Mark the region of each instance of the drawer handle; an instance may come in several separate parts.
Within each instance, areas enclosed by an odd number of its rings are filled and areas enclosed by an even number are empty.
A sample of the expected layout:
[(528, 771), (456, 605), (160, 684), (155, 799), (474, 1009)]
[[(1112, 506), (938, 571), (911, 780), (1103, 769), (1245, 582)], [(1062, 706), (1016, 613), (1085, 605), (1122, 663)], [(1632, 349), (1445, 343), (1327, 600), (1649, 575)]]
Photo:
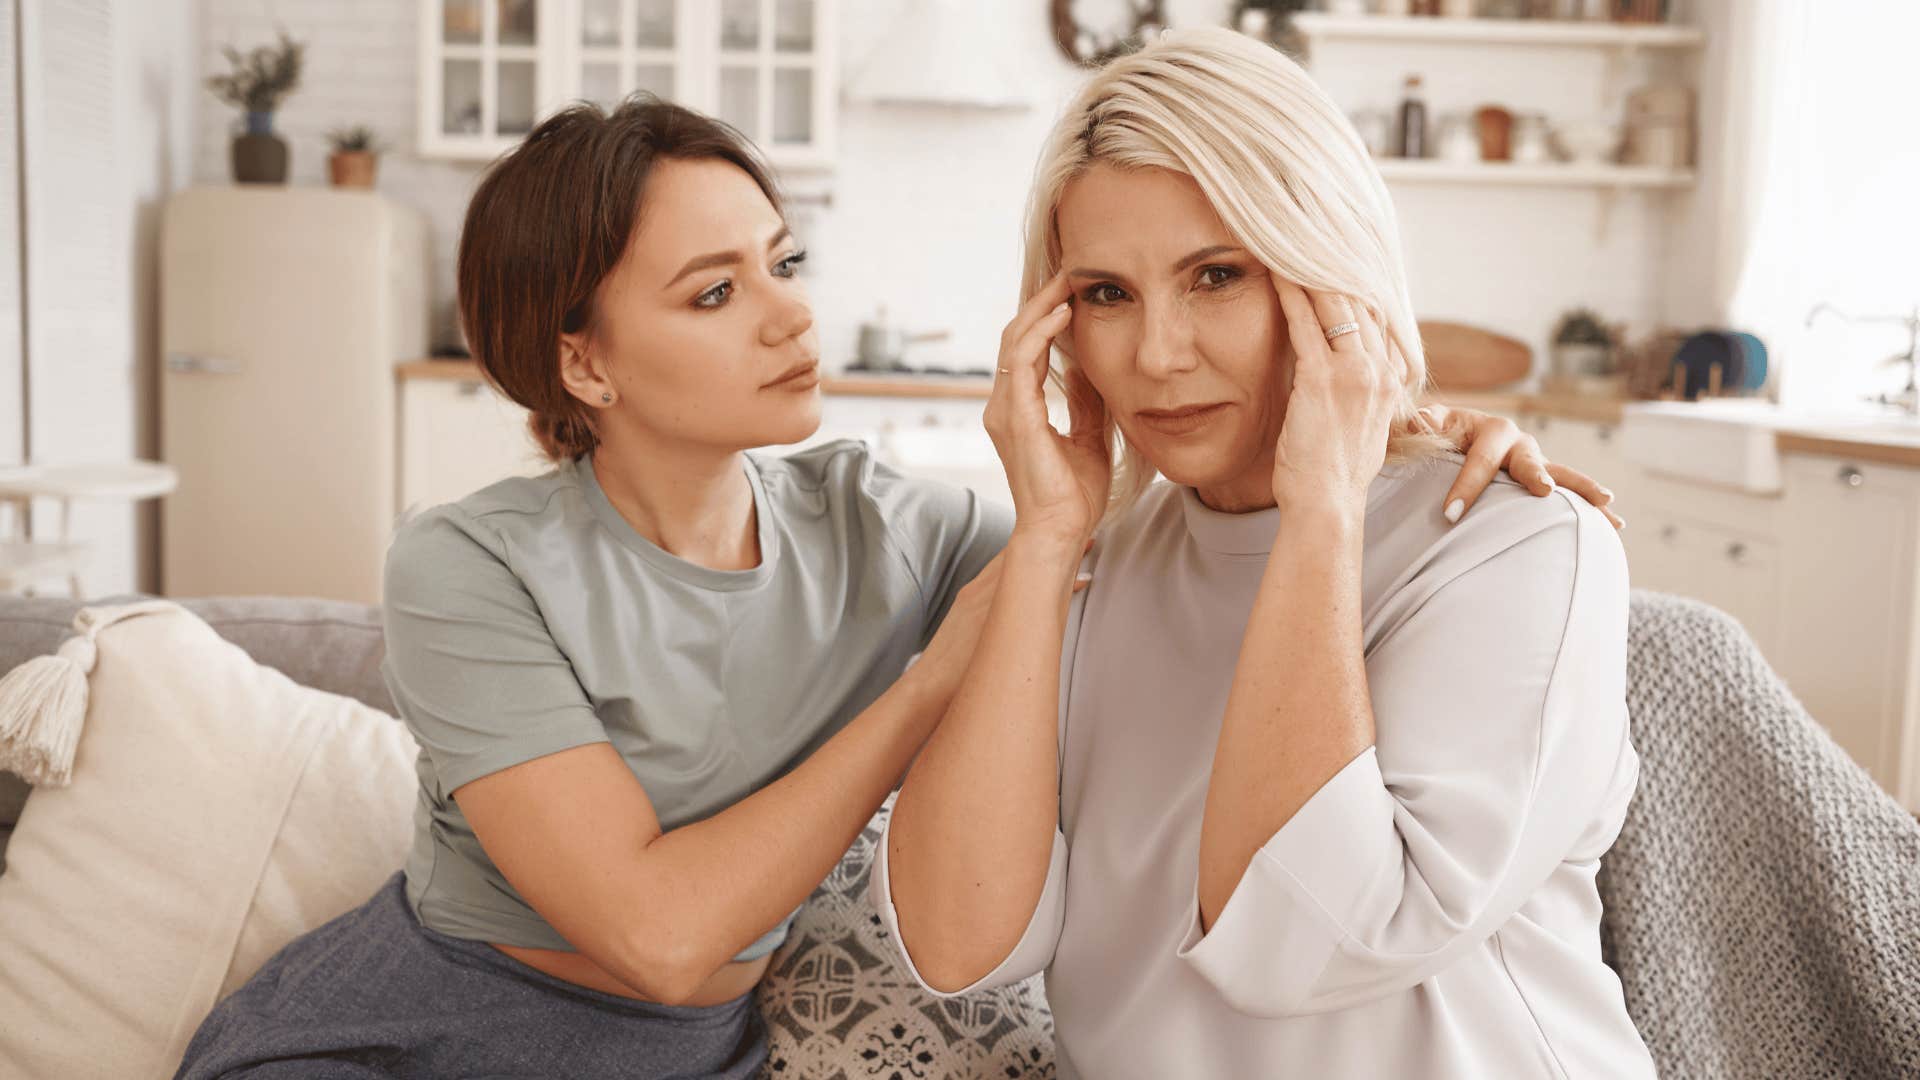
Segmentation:
[(1660, 531), (1660, 536), (1662, 540), (1670, 543), (1676, 539), (1678, 531), (1677, 526), (1669, 524), (1662, 527)]
[(1847, 487), (1858, 489), (1863, 486), (1865, 477), (1862, 471), (1853, 465), (1843, 466), (1838, 475), (1838, 480)]
[(462, 381), (458, 383), (458, 394), (462, 397), (468, 398), (480, 396), (485, 387), (481, 381)]
[(1614, 429), (1609, 426), (1603, 426), (1597, 429), (1597, 437), (1600, 442), (1605, 443), (1610, 443), (1614, 434)]
[(1744, 542), (1734, 541), (1728, 544), (1726, 554), (1729, 560), (1736, 564), (1745, 564), (1748, 547)]
[(241, 372), (241, 365), (233, 361), (221, 358), (181, 353), (168, 353), (165, 359), (166, 369), (171, 372), (186, 374), (209, 374), (216, 375), (237, 374)]

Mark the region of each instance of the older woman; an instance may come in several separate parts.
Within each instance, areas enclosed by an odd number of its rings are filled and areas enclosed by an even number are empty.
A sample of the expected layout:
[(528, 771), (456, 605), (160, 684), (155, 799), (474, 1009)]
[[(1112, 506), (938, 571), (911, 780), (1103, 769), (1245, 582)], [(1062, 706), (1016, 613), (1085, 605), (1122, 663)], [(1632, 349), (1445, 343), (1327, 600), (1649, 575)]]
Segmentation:
[[(1621, 825), (1638, 773), (1623, 707), (1627, 574), (1620, 544), (1602, 512), (1564, 493), (1538, 500), (1502, 477), (1459, 525), (1441, 507), (1458, 456), (1407, 425), (1425, 377), (1387, 194), (1360, 141), (1327, 96), (1282, 55), (1225, 31), (1177, 32), (1100, 72), (1067, 110), (1045, 152), (1030, 213), (1025, 305), (1007, 329), (988, 424), (1005, 463), (1017, 510), (996, 596), (962, 684), (903, 786), (875, 875), (876, 898), (917, 976), (935, 993), (961, 993), (1047, 971), (1063, 1074), (1108, 1077), (1653, 1075), (1615, 978), (1600, 958), (1595, 870)], [(1060, 349), (1073, 416), (1067, 437), (1048, 428), (1041, 397), (1050, 343)], [(1092, 587), (1071, 597), (1085, 541), (1104, 514)]]

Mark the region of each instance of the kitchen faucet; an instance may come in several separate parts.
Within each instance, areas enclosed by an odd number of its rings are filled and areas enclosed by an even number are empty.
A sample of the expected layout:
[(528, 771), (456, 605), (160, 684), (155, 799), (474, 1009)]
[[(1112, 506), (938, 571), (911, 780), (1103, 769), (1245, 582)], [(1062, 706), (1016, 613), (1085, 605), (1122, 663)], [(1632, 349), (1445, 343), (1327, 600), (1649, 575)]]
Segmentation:
[(1908, 373), (1904, 390), (1894, 394), (1866, 395), (1865, 400), (1899, 408), (1910, 417), (1920, 417), (1920, 385), (1916, 385), (1916, 367), (1920, 365), (1920, 305), (1916, 305), (1909, 313), (1902, 315), (1851, 316), (1833, 305), (1821, 301), (1811, 309), (1805, 323), (1810, 328), (1821, 311), (1829, 311), (1848, 324), (1865, 323), (1894, 323), (1902, 325), (1907, 329), (1909, 341), (1905, 352), (1896, 354), (1887, 360), (1886, 364), (1904, 364)]

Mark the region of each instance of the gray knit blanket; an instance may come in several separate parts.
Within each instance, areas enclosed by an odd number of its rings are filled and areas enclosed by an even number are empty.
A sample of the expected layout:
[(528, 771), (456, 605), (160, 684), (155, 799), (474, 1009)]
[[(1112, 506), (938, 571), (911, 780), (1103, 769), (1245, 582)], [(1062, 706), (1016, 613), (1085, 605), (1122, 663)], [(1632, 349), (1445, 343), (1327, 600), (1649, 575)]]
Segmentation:
[(1707, 605), (1636, 591), (1632, 603), (1628, 689), (1632, 734), (1643, 765), (1635, 801), (1620, 838), (1602, 862), (1603, 949), (1624, 983), (1627, 1004), (1663, 1076), (1686, 1078), (1920, 1077), (1920, 826), (1804, 712), (1735, 621)]

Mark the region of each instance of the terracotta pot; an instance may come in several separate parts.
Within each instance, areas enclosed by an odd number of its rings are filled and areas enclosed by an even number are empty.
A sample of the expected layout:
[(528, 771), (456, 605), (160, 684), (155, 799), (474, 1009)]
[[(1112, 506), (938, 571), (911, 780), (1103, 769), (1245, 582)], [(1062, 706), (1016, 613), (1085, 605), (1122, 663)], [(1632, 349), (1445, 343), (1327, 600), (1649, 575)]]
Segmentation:
[(370, 188), (375, 186), (378, 156), (370, 151), (339, 151), (329, 156), (329, 168), (332, 186), (339, 187)]
[(1474, 113), (1478, 131), (1481, 160), (1492, 162), (1509, 160), (1511, 156), (1510, 141), (1512, 117), (1508, 110), (1497, 106), (1487, 106), (1479, 109)]

